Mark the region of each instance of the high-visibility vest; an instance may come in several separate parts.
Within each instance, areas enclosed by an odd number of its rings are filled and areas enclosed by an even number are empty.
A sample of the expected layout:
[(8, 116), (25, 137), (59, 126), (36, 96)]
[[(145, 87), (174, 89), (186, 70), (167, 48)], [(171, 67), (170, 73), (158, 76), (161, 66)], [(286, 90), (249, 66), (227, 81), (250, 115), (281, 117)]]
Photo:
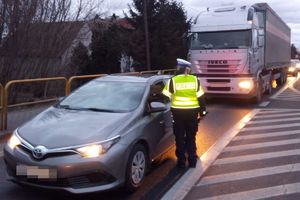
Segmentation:
[[(198, 100), (198, 97), (202, 96), (204, 93), (203, 89), (200, 84), (199, 86), (198, 83), (199, 83), (196, 76), (190, 75), (177, 75), (168, 81), (163, 90), (163, 94), (171, 98), (173, 95), (172, 103), (171, 107), (174, 108), (183, 109), (187, 109), (196, 108), (200, 107)], [(172, 81), (173, 88), (174, 89), (170, 90), (170, 84)]]

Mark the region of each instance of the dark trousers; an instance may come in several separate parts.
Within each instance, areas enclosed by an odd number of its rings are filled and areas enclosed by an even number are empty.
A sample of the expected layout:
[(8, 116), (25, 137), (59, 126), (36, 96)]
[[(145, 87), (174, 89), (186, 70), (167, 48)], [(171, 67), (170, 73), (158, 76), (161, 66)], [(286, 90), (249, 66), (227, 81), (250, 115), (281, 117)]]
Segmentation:
[(198, 114), (199, 109), (176, 109), (172, 108), (172, 112), (174, 121), (174, 125), (173, 125), (176, 143), (176, 155), (179, 163), (185, 163), (186, 159), (185, 157), (185, 153), (187, 153), (189, 162), (195, 162), (197, 158), (196, 149), (196, 135), (198, 128), (197, 116)]

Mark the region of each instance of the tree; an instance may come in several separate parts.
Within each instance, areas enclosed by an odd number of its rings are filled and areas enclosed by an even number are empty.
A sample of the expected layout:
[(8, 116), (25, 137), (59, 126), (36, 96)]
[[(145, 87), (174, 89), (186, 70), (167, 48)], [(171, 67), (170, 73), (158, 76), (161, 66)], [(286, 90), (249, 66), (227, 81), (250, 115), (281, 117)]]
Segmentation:
[(91, 71), (90, 62), (89, 51), (87, 47), (80, 42), (79, 42), (73, 50), (72, 55), (70, 61), (69, 67), (70, 71), (69, 74), (72, 75), (81, 75), (89, 74), (93, 73), (89, 71)]
[(122, 55), (123, 51), (122, 38), (122, 28), (117, 24), (117, 20), (116, 16), (112, 16), (110, 20), (99, 20), (95, 22), (95, 26), (93, 32), (92, 41), (90, 47), (92, 52), (91, 55), (91, 59), (92, 65), (94, 69), (93, 72), (96, 73), (116, 73), (120, 72), (120, 62)]
[[(171, 68), (176, 65), (176, 58), (186, 58), (188, 51), (188, 43), (187, 36), (190, 25), (190, 20), (188, 20), (182, 4), (175, 1), (161, 0), (147, 0), (147, 8), (150, 44), (150, 53), (152, 69), (160, 69)], [(134, 28), (130, 38), (130, 53), (135, 61), (142, 63), (138, 70), (144, 70), (146, 65), (146, 55), (144, 27), (144, 22), (143, 1), (139, 0), (134, 0), (132, 6), (129, 6), (129, 15), (126, 16), (129, 21)]]
[(291, 46), (291, 58), (293, 59), (298, 58), (298, 53), (297, 49), (293, 43)]

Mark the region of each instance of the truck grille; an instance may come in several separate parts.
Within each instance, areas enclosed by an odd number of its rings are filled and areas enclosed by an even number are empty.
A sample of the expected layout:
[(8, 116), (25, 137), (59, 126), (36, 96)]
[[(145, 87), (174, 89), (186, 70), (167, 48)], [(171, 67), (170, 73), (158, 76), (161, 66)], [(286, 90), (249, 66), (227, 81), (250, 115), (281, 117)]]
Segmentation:
[(210, 61), (204, 60), (198, 61), (198, 62), (200, 66), (202, 73), (206, 73), (223, 74), (233, 74), (237, 72), (237, 71), (240, 67), (240, 60), (229, 60), (225, 63), (227, 64), (212, 64), (208, 62)]
[(210, 91), (229, 91), (232, 89), (229, 87), (207, 87), (207, 90)]

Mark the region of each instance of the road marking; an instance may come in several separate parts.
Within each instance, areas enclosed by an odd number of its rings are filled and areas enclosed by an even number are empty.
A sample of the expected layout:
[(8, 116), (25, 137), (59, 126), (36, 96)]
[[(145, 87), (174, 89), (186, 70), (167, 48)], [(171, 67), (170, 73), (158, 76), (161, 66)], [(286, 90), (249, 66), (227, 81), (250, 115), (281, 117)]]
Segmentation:
[(261, 107), (265, 107), (271, 102), (269, 101), (265, 101), (261, 103), (258, 105)]
[(233, 157), (218, 159), (215, 161), (213, 165), (229, 164), (242, 162), (255, 161), (268, 159), (272, 158), (283, 157), (289, 156), (300, 155), (300, 149), (296, 149), (298, 150), (292, 150), (282, 151), (267, 153), (263, 153), (251, 155), (246, 155)]
[(288, 109), (282, 109), (278, 110), (264, 110), (259, 112), (260, 116), (262, 114), (271, 114), (282, 113), (289, 112), (292, 110)]
[(259, 109), (255, 109), (250, 112), (244, 117), (240, 121), (224, 134), (221, 138), (217, 140), (215, 144), (210, 147), (201, 157), (195, 169), (189, 169), (173, 186), (160, 200), (182, 200), (188, 194), (191, 189), (203, 174), (212, 164), (218, 156), (226, 146), (239, 132), (260, 110)]
[(229, 152), (227, 151), (233, 152), (231, 151), (247, 150), (259, 148), (269, 147), (273, 147), (285, 145), (290, 144), (295, 144), (300, 143), (300, 138), (296, 139), (292, 139), (276, 141), (269, 142), (265, 142), (249, 144), (240, 145), (228, 146), (224, 149), (224, 152)]
[(300, 112), (296, 112), (298, 113), (293, 113), (281, 114), (267, 115), (263, 115), (255, 116), (254, 119), (258, 119), (272, 117), (287, 117), (300, 115)]
[(249, 135), (239, 136), (239, 135), (235, 137), (232, 141), (237, 141), (251, 139), (256, 139), (272, 137), (281, 136), (292, 135), (296, 134), (300, 134), (300, 130), (293, 130), (291, 131), (287, 131), (273, 132), (257, 134), (253, 134)]
[(254, 200), (266, 198), (276, 197), (276, 196), (293, 194), (295, 193), (299, 193), (300, 189), (300, 183), (295, 183), (291, 184), (287, 184), (278, 186), (264, 188), (235, 193), (220, 195), (212, 197), (205, 198), (201, 198), (201, 200), (228, 200), (237, 199), (250, 200)]
[(298, 77), (288, 83), (276, 93), (272, 96), (271, 95), (270, 99), (276, 99), (278, 95), (279, 95), (285, 91), (287, 89), (292, 86), (293, 86), (293, 85), (300, 77)]
[(254, 124), (261, 124), (265, 123), (280, 122), (286, 122), (291, 121), (300, 120), (300, 117), (290, 117), (292, 118), (277, 119), (264, 120), (256, 121), (251, 121), (247, 124), (249, 125), (250, 123), (251, 125)]
[(258, 127), (254, 127), (244, 128), (241, 130), (242, 132), (247, 131), (254, 131), (261, 130), (274, 129), (281, 128), (296, 127), (300, 126), (300, 123), (290, 123), (292, 124), (288, 124), (274, 125), (262, 126)]
[(203, 177), (199, 183), (198, 182), (197, 186), (209, 185), (210, 184), (222, 183), (232, 181), (236, 181), (251, 178), (255, 178), (263, 176), (275, 175), (276, 174), (292, 172), (296, 172), (300, 171), (300, 164), (298, 163), (296, 164), (292, 164), (284, 165), (273, 167), (269, 167), (257, 169), (241, 171), (237, 172), (223, 174), (212, 176), (207, 176)]

